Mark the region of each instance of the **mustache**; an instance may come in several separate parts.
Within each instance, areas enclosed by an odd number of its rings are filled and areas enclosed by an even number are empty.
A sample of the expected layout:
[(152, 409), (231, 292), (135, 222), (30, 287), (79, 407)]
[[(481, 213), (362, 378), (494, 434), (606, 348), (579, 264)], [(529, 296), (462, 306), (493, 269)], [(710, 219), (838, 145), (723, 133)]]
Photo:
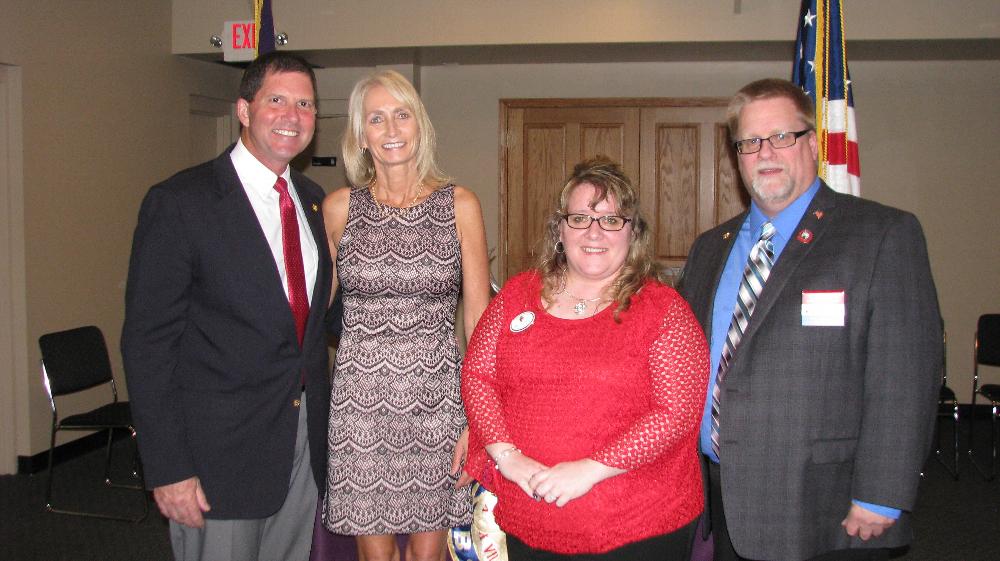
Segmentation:
[(766, 169), (767, 170), (774, 170), (787, 171), (787, 166), (777, 163), (760, 162), (756, 164), (753, 171), (756, 173)]

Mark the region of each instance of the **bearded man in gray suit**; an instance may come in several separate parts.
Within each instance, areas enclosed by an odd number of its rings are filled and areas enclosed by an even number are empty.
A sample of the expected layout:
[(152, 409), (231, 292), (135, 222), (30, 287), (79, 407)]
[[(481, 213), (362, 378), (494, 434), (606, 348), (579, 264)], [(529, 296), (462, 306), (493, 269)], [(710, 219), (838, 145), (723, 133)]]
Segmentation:
[(716, 560), (844, 560), (888, 558), (888, 549), (910, 543), (909, 511), (914, 507), (920, 471), (930, 449), (942, 351), (939, 310), (922, 231), (914, 215), (832, 190), (817, 177), (817, 140), (812, 102), (798, 87), (784, 80), (767, 79), (748, 84), (733, 97), (728, 110), (730, 132), (737, 148), (739, 169), (752, 201), (750, 210), (698, 237), (692, 248), (679, 286), (711, 341), (712, 368), (700, 443), (706, 462), (709, 522), (714, 534)]

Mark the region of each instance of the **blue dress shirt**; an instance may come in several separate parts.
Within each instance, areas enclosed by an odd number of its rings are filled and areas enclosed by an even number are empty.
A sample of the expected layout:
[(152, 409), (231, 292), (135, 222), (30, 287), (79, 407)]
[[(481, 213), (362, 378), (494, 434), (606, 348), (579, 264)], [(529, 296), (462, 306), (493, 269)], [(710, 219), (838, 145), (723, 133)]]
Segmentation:
[[(744, 269), (752, 248), (760, 238), (763, 226), (769, 219), (755, 203), (751, 202), (750, 210), (739, 231), (722, 273), (713, 304), (710, 350), (711, 356), (710, 377), (701, 426), (700, 439), (701, 451), (712, 461), (718, 463), (719, 459), (712, 450), (711, 439), (711, 398), (727, 333), (731, 322)], [(770, 220), (777, 231), (772, 238), (775, 265), (789, 240), (795, 236), (798, 225), (820, 187), (820, 181), (818, 177), (807, 190), (787, 207)], [(856, 501), (854, 503), (876, 513), (893, 518), (898, 518), (901, 511), (897, 509)], [(720, 433), (726, 429), (722, 425)]]

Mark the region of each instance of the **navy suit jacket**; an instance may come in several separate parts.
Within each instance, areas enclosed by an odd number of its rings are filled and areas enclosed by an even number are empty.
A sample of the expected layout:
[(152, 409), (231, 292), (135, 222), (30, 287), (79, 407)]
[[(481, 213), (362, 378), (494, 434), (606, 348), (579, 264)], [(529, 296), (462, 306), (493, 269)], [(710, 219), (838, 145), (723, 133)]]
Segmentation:
[[(938, 305), (921, 227), (914, 215), (853, 196), (838, 194), (823, 184), (773, 268), (722, 385), (720, 412), (720, 459), (723, 501), (732, 542), (740, 556), (756, 559), (801, 560), (832, 550), (854, 547), (895, 547), (909, 542), (911, 535), (907, 511), (882, 537), (865, 542), (850, 538), (840, 525), (854, 499), (909, 511), (914, 505), (921, 469), (929, 451), (940, 381), (942, 338)], [(746, 216), (746, 212), (698, 237), (691, 250), (679, 287), (709, 336), (714, 297), (728, 255)], [(802, 326), (803, 291), (844, 291), (846, 310), (843, 327)]]
[(133, 242), (126, 296), (126, 317), (121, 341), (129, 393), (147, 485), (158, 486), (198, 476), (212, 508), (205, 516), (222, 519), (261, 518), (276, 512), (285, 499), (290, 478), (302, 380), (306, 385), (310, 451), (314, 474), (321, 490), (325, 479), (330, 382), (325, 322), (332, 270), (320, 207), (325, 192), (317, 185), (293, 169), (292, 180), (318, 248), (319, 263), (303, 345), (298, 343), (294, 321), (272, 253), (230, 158), (231, 147), (214, 160), (183, 171), (150, 189), (142, 204)]

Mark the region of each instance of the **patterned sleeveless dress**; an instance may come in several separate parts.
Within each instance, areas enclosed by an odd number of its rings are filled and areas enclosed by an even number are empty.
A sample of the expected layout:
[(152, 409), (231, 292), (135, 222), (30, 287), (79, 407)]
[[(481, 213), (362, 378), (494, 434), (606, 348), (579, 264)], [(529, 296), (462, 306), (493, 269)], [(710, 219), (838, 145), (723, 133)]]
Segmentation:
[(335, 362), (330, 412), (328, 484), (322, 521), (331, 533), (361, 535), (423, 532), (463, 525), (472, 518), (468, 489), (454, 490), (455, 478), (449, 474), (454, 446), (466, 423), (460, 393), (460, 357), (454, 331), (457, 300), (461, 285), (461, 256), (455, 221), (453, 184), (433, 191), (425, 201), (406, 210), (376, 205), (368, 189), (353, 189), (350, 195), (348, 219), (337, 253), (338, 278), (343, 290), (344, 327)]

